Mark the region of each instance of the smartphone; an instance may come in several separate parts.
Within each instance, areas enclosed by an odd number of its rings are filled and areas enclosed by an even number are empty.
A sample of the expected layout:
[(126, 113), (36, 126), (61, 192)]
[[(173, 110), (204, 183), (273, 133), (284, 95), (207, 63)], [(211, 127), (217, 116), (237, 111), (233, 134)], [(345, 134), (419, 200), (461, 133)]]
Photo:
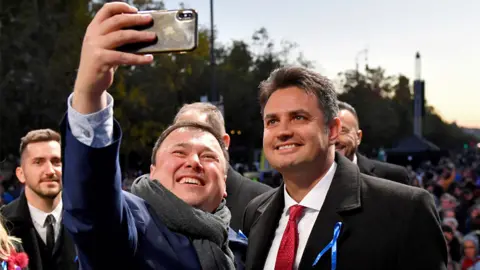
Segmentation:
[(188, 52), (196, 49), (198, 41), (198, 17), (196, 11), (192, 9), (184, 9), (182, 10), (170, 10), (148, 11), (142, 11), (138, 13), (150, 13), (153, 19), (149, 25), (137, 26), (130, 29), (142, 31), (148, 31), (155, 32), (157, 37), (154, 41), (150, 42), (135, 43), (127, 44), (116, 49), (120, 51), (139, 54), (155, 54), (177, 52)]

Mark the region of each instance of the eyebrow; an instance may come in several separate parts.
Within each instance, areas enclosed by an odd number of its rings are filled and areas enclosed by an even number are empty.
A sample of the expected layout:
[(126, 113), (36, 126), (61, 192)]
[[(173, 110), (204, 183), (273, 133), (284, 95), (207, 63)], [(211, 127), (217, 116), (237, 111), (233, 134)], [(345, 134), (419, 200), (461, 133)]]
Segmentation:
[(32, 159), (61, 159), (61, 157), (56, 155), (51, 155), (53, 156), (37, 156), (29, 157)]
[[(309, 116), (310, 116), (310, 113), (303, 109), (300, 109), (291, 111), (286, 112), (291, 116), (292, 115), (305, 114)], [(270, 113), (265, 115), (264, 119), (269, 119), (277, 117), (278, 113)]]
[[(172, 146), (171, 148), (178, 148), (176, 147), (184, 148), (188, 148), (192, 147), (192, 144), (183, 142), (182, 143), (178, 143)], [(214, 150), (207, 146), (203, 145), (201, 146), (203, 151), (206, 151), (216, 153), (215, 150)]]
[(176, 147), (180, 147), (184, 148), (191, 147), (191, 144), (182, 142), (183, 143), (178, 143), (172, 146), (172, 148)]

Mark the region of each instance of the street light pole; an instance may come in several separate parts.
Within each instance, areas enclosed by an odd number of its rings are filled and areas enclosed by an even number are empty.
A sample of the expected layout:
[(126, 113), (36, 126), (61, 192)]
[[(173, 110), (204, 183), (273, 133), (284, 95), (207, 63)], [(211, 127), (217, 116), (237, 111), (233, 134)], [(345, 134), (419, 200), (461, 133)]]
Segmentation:
[(211, 79), (211, 94), (210, 101), (214, 104), (216, 104), (219, 100), (219, 95), (216, 87), (215, 70), (215, 57), (214, 52), (215, 54), (215, 48), (214, 44), (215, 40), (214, 31), (214, 6), (213, 0), (210, 0), (210, 20), (211, 24), (210, 45), (210, 57)]

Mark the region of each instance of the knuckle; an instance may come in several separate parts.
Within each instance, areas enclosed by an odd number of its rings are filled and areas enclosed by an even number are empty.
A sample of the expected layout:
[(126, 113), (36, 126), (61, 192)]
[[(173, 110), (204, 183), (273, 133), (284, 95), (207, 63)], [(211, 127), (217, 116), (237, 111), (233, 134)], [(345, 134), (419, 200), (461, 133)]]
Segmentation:
[(121, 56), (119, 57), (121, 62), (124, 63), (128, 63), (130, 58), (129, 59), (129, 55), (127, 53), (123, 53), (119, 55)]
[(122, 21), (122, 16), (120, 15), (116, 15), (112, 17), (111, 20), (112, 24), (115, 25), (121, 24), (123, 20)]
[(128, 39), (129, 33), (128, 35), (128, 31), (120, 31), (119, 30), (118, 35), (117, 37), (119, 41), (123, 41)]
[(102, 62), (105, 58), (105, 56), (100, 49), (94, 49), (92, 52), (92, 57), (100, 62)]

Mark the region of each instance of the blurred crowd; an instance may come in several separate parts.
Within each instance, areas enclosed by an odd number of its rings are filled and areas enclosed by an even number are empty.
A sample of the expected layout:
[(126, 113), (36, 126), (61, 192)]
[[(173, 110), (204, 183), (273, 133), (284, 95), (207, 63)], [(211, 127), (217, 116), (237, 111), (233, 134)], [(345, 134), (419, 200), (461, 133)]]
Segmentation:
[(427, 189), (434, 197), (442, 224), (444, 235), (448, 244), (449, 260), (449, 269), (457, 270), (480, 269), (480, 263), (476, 265), (479, 260), (480, 212), (480, 154), (476, 151), (466, 151), (457, 155), (453, 158), (442, 158), (439, 163), (435, 165), (428, 161), (423, 163), (420, 167), (415, 170), (409, 169), (415, 185)]

